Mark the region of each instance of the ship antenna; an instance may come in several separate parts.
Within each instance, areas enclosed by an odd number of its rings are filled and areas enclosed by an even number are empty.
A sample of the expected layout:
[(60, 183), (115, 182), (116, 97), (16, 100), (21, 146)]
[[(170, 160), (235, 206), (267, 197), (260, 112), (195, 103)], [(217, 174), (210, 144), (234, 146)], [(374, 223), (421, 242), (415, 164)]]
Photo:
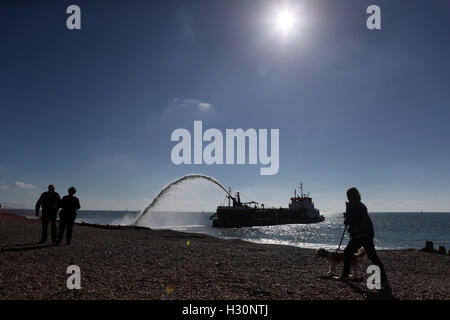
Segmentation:
[(303, 182), (301, 182), (300, 184), (301, 194), (302, 199), (303, 197)]

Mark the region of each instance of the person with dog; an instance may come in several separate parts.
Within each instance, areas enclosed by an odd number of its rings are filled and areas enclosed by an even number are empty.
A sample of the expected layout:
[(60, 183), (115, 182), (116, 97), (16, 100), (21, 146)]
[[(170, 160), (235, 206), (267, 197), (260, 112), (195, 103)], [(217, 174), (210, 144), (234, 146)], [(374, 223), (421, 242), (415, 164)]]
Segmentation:
[(72, 235), (73, 227), (76, 217), (77, 212), (80, 208), (80, 203), (78, 198), (74, 196), (77, 191), (75, 187), (68, 188), (68, 195), (64, 196), (61, 201), (60, 223), (57, 244), (59, 244), (62, 240), (65, 228), (67, 227), (66, 240), (66, 244), (70, 246)]
[(344, 251), (344, 265), (340, 280), (347, 281), (355, 254), (361, 247), (363, 247), (369, 259), (380, 268), (381, 278), (381, 283), (384, 288), (389, 287), (387, 276), (385, 272), (384, 267), (376, 252), (373, 240), (374, 236), (374, 228), (366, 206), (361, 201), (361, 196), (357, 188), (353, 187), (347, 190), (347, 194), (348, 201), (346, 204), (346, 211), (344, 214), (344, 224), (348, 227), (348, 231), (350, 235), (350, 239)]
[(53, 184), (48, 186), (48, 191), (41, 194), (41, 195), (35, 206), (35, 213), (37, 218), (39, 215), (40, 209), (42, 206), (42, 213), (41, 217), (42, 225), (42, 235), (39, 244), (45, 243), (47, 241), (48, 231), (48, 225), (50, 222), (51, 228), (51, 239), (54, 244), (57, 240), (57, 227), (56, 225), (57, 213), (59, 209), (60, 201), (61, 200), (59, 194), (55, 192), (55, 188)]

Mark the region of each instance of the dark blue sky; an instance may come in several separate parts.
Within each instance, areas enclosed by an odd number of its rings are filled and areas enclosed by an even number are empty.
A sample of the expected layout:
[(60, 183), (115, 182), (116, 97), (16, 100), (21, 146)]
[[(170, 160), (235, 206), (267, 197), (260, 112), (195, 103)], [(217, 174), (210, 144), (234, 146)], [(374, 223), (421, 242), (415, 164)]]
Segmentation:
[[(351, 186), (359, 187), (371, 211), (450, 211), (450, 126), (450, 2), (445, 0), (397, 1), (291, 1), (289, 5), (296, 8), (298, 22), (291, 34), (284, 39), (269, 22), (283, 2), (258, 0), (174, 1), (4, 1), (0, 5), (0, 151), (0, 200), (32, 206), (38, 195), (52, 182), (62, 194), (71, 185), (77, 186), (85, 209), (141, 209), (171, 180), (193, 172), (208, 174), (266, 204), (287, 205), (291, 191), (303, 180), (320, 210), (335, 212), (344, 210), (345, 190)], [(203, 120), (204, 129), (263, 128), (280, 128), (280, 170), (276, 176), (259, 176), (259, 165), (228, 166), (172, 165), (170, 133), (177, 128), (186, 128), (193, 132), (193, 120)], [(187, 192), (191, 201), (211, 209), (223, 198), (220, 190), (208, 191), (198, 184)], [(66, 7), (71, 4), (80, 5), (82, 13), (82, 30), (70, 31), (66, 29)], [(371, 3), (381, 6), (382, 30), (369, 31), (366, 27), (366, 9)], [(199, 109), (198, 103), (209, 103), (208, 111)], [(190, 206), (184, 199), (182, 207)]]

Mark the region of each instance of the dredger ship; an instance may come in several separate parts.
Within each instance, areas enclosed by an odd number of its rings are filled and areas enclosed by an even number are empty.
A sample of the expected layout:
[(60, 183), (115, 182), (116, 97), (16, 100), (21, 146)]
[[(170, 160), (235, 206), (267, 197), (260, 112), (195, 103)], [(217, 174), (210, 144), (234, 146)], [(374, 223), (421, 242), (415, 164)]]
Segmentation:
[(234, 198), (231, 194), (231, 188), (227, 194), (228, 202), (228, 206), (218, 206), (215, 213), (210, 217), (213, 227), (234, 228), (241, 227), (264, 226), (287, 224), (299, 224), (316, 223), (324, 221), (325, 217), (321, 215), (319, 210), (315, 208), (311, 196), (303, 194), (303, 183), (300, 184), (300, 195), (298, 195), (295, 188), (294, 195), (290, 200), (289, 208), (265, 208), (263, 203), (260, 207), (256, 201), (241, 202), (241, 195), (237, 191)]

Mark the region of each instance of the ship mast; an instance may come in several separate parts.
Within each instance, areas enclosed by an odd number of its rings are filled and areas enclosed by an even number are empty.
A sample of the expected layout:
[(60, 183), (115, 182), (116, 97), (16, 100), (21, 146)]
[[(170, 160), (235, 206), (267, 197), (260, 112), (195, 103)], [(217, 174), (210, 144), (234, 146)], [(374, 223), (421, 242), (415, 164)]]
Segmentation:
[(304, 194), (303, 196), (303, 182), (300, 183), (300, 187), (301, 193), (300, 195), (303, 199)]

